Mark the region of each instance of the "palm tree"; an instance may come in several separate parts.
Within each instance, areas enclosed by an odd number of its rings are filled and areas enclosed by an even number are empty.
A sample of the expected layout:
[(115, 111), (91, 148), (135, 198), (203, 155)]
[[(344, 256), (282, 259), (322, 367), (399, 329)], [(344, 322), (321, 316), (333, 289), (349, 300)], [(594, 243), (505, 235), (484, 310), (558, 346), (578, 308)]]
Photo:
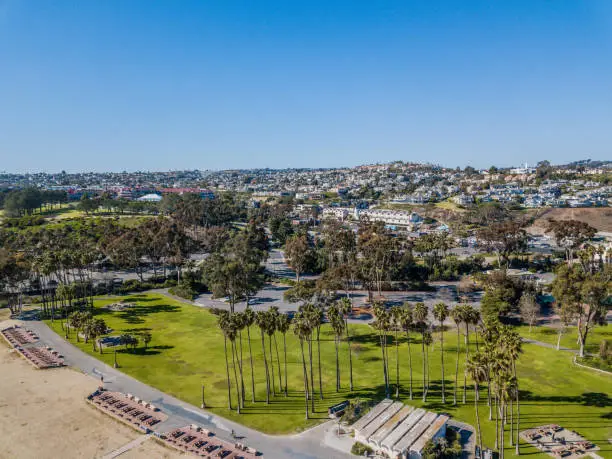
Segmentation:
[[(474, 382), (475, 390), (477, 390), (478, 384), (484, 380), (486, 372), (487, 372), (486, 365), (483, 361), (482, 354), (477, 353), (468, 360), (468, 370)], [(478, 444), (482, 450), (482, 436), (478, 406), (478, 398), (474, 396), (475, 417), (476, 415)]]
[(460, 338), (460, 325), (463, 321), (464, 309), (462, 305), (456, 305), (451, 311), (451, 316), (455, 322), (457, 335), (456, 354), (456, 359), (455, 380), (453, 394), (453, 405), (457, 404), (458, 373), (459, 369)]
[(304, 341), (309, 339), (311, 331), (306, 320), (300, 311), (296, 316), (294, 322), (294, 332), (300, 341), (300, 345), (302, 358), (303, 376), (305, 400), (305, 411), (306, 419), (309, 419), (309, 409), (308, 402), (309, 394), (308, 375), (304, 347)]
[(516, 419), (516, 432), (515, 451), (516, 455), (520, 455), (519, 442), (520, 418), (520, 411), (518, 383), (518, 378), (516, 368), (516, 362), (523, 351), (522, 348), (522, 340), (518, 332), (508, 327), (504, 327), (504, 331), (500, 337), (501, 345), (503, 347), (504, 353), (510, 361), (512, 376), (511, 394), (514, 396), (510, 398), (511, 408), (511, 422), (510, 445), (513, 446), (513, 426), (514, 422), (513, 417), (513, 402), (516, 403), (517, 418)]
[(401, 328), (402, 308), (398, 306), (393, 306), (390, 311), (390, 315), (392, 324), (393, 325), (396, 356), (396, 398), (399, 398), (400, 388), (400, 375), (399, 352), (399, 340), (398, 333)]
[(236, 359), (238, 364), (240, 377), (241, 398), (240, 401), (241, 405), (244, 407), (245, 396), (245, 392), (243, 372), (242, 344), (241, 331), (244, 327), (244, 322), (242, 313), (232, 313), (230, 319), (233, 327), (236, 332), (239, 343), (239, 357), (237, 348), (235, 352), (236, 354)]
[[(463, 321), (465, 325), (465, 335), (466, 357), (466, 367), (467, 365), (467, 361), (469, 357), (469, 348), (470, 344), (469, 339), (470, 329), (470, 325), (477, 325), (480, 319), (480, 313), (472, 306), (467, 304), (463, 306)], [(464, 373), (463, 398), (463, 403), (466, 403), (467, 381), (467, 367)]]
[(339, 308), (337, 304), (333, 304), (328, 308), (327, 315), (334, 333), (336, 364), (336, 392), (339, 392), (340, 388), (340, 376), (339, 353), (339, 343), (343, 335), (345, 323), (341, 314)]
[(224, 345), (226, 368), (226, 377), (228, 392), (228, 409), (232, 411), (231, 392), (231, 386), (229, 370), (229, 363), (227, 349), (227, 342), (229, 330), (229, 314), (225, 311), (221, 311), (217, 317), (218, 322), (218, 326), (222, 333), (224, 337)]
[(271, 315), (271, 319), (270, 319), (273, 324), (274, 328), (274, 332), (272, 336), (274, 343), (275, 351), (277, 359), (277, 364), (279, 383), (279, 391), (283, 390), (282, 374), (279, 353), (278, 349), (278, 345), (276, 337), (276, 331), (279, 331), (278, 327), (280, 315), (278, 307), (272, 306), (269, 310), (269, 314)]
[(341, 313), (344, 317), (345, 323), (345, 327), (349, 358), (349, 367), (350, 387), (350, 391), (353, 391), (353, 382), (352, 359), (352, 354), (348, 321), (349, 316), (352, 311), (352, 306), (350, 298), (342, 298), (339, 303), (339, 309)]
[(383, 365), (383, 371), (385, 390), (386, 397), (389, 398), (389, 386), (388, 369), (386, 361), (387, 360), (386, 353), (386, 339), (387, 341), (386, 330), (388, 329), (389, 315), (382, 303), (375, 303), (374, 310), (375, 320), (372, 325), (378, 332), (380, 341)]
[(411, 346), (411, 342), (410, 331), (413, 325), (413, 321), (412, 310), (409, 303), (405, 303), (402, 308), (400, 318), (400, 326), (404, 331), (406, 335), (407, 346), (408, 350), (409, 362), (409, 374), (410, 372), (409, 381), (409, 395), (411, 401), (413, 398), (413, 374), (412, 367)]
[(413, 316), (416, 326), (420, 330), (422, 337), (421, 343), (422, 345), (423, 377), (423, 402), (425, 402), (427, 397), (427, 393), (428, 389), (426, 381), (427, 370), (426, 369), (427, 360), (425, 354), (425, 344), (426, 340), (425, 336), (428, 328), (427, 323), (428, 310), (424, 303), (420, 302), (416, 303), (413, 312)]
[(268, 322), (268, 315), (263, 311), (258, 311), (255, 315), (255, 321), (260, 330), (261, 341), (265, 371), (266, 381), (266, 404), (269, 404), (270, 400), (270, 380), (267, 357), (266, 356), (265, 341), (265, 337), (266, 329)]
[(234, 315), (234, 313), (230, 313), (230, 317), (225, 331), (227, 337), (230, 341), (232, 349), (232, 363), (234, 378), (236, 385), (236, 394), (238, 402), (237, 405), (237, 413), (240, 414), (243, 403), (243, 396), (241, 393), (241, 387), (239, 383), (237, 374), (236, 369), (237, 363), (236, 363), (239, 359), (236, 345), (237, 331), (237, 325), (232, 318)]
[(274, 367), (274, 358), (272, 348), (272, 344), (273, 336), (276, 331), (276, 318), (277, 310), (276, 313), (271, 308), (266, 314), (266, 324), (265, 331), (268, 336), (269, 350), (269, 354), (271, 373), (271, 379), (272, 395), (276, 396), (275, 376)]
[(255, 321), (255, 314), (253, 310), (248, 305), (243, 313), (243, 323), (246, 328), (249, 348), (249, 353), (251, 372), (252, 394), (252, 402), (255, 403), (255, 388), (254, 375), (253, 358), (250, 332), (250, 328)]
[(287, 356), (286, 333), (289, 331), (291, 323), (291, 317), (287, 314), (281, 314), (278, 316), (277, 327), (278, 331), (282, 334), (283, 338), (284, 358), (284, 393), (286, 397), (288, 395), (287, 384)]
[(444, 303), (441, 302), (436, 304), (433, 309), (433, 314), (436, 320), (438, 320), (440, 325), (441, 359), (441, 367), (442, 383), (441, 387), (442, 395), (442, 403), (445, 403), (445, 386), (444, 363), (444, 322), (448, 316), (449, 310), (448, 306)]

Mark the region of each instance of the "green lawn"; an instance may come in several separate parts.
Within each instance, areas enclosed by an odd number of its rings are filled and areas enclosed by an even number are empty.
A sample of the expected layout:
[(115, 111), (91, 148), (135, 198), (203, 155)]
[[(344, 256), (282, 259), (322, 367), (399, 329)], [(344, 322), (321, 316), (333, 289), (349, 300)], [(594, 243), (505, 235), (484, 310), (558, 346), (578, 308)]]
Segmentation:
[[(377, 400), (383, 397), (382, 364), (377, 337), (367, 325), (352, 325), (354, 378), (356, 389), (352, 395), (348, 393), (348, 362), (346, 344), (341, 345), (342, 393), (335, 394), (335, 358), (333, 339), (326, 325), (322, 330), (322, 367), (325, 400), (317, 402), (317, 412), (309, 422), (304, 419), (304, 402), (301, 390), (303, 384), (299, 345), (291, 333), (287, 335), (290, 397), (277, 395), (268, 406), (264, 403), (265, 385), (260, 336), (255, 327), (251, 333), (254, 354), (257, 404), (248, 403), (242, 416), (228, 410), (222, 335), (216, 328), (216, 318), (206, 310), (174, 301), (162, 296), (141, 294), (123, 298), (137, 303), (138, 307), (128, 312), (110, 312), (99, 307), (116, 300), (96, 300), (96, 311), (117, 334), (124, 332), (137, 333), (149, 330), (154, 337), (147, 351), (140, 347), (133, 353), (122, 350), (118, 358), (122, 371), (183, 400), (199, 406), (201, 383), (206, 386), (206, 401), (212, 411), (264, 432), (277, 434), (296, 432), (325, 420), (327, 406), (351, 396)], [(612, 378), (573, 366), (569, 354), (528, 344), (518, 366), (523, 401), (521, 405), (522, 428), (553, 422), (578, 431), (601, 447), (603, 457), (612, 458), (612, 446), (606, 440), (612, 436)], [(454, 378), (456, 334), (446, 333), (445, 368), (449, 403), (442, 405), (440, 401), (440, 355), (438, 341), (430, 352), (432, 388), (427, 404), (423, 404), (420, 398), (422, 363), (419, 343), (412, 345), (415, 400), (408, 402), (409, 377), (407, 351), (404, 340), (400, 340), (401, 395), (405, 402), (450, 414), (463, 421), (475, 425), (473, 391), (468, 389), (468, 403), (452, 407), (452, 383)], [(480, 408), (485, 444), (492, 446), (494, 439), (494, 423), (487, 421), (486, 397), (482, 397)], [(251, 396), (246, 333), (242, 333), (247, 399)], [(112, 352), (108, 351), (102, 355), (93, 352), (90, 344), (79, 343), (78, 347), (110, 364), (113, 360)], [(395, 348), (390, 347), (391, 380), (395, 381)], [(534, 448), (523, 446), (523, 452), (543, 458)], [(459, 383), (462, 387), (463, 357), (461, 353)], [(52, 326), (59, 333), (63, 333), (57, 320)], [(282, 338), (279, 347), (282, 361)], [(279, 376), (275, 372), (277, 388)]]
[[(556, 346), (558, 338), (558, 330), (553, 328), (544, 326), (533, 327), (530, 333), (528, 326), (522, 326), (518, 328), (521, 336), (527, 338), (552, 344)], [(595, 327), (588, 333), (586, 344), (586, 352), (598, 354), (600, 342), (605, 339), (612, 342), (612, 327), (604, 325)], [(579, 350), (579, 345), (577, 339), (577, 327), (569, 327), (561, 339), (561, 346), (571, 349)]]

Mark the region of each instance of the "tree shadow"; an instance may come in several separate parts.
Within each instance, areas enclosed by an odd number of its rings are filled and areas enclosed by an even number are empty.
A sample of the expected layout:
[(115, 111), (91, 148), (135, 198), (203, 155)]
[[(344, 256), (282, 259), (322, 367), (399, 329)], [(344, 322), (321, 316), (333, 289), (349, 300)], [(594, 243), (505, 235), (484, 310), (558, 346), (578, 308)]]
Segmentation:
[(118, 317), (130, 324), (139, 324), (145, 322), (141, 317), (157, 313), (164, 313), (177, 312), (182, 309), (178, 306), (163, 304), (162, 305), (150, 306), (142, 306), (138, 305), (120, 312)]

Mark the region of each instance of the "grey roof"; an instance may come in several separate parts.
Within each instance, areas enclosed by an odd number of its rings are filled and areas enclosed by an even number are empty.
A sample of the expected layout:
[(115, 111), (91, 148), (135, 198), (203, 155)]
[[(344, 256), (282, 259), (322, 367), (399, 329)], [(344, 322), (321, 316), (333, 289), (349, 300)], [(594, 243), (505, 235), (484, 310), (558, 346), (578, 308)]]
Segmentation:
[(427, 412), (415, 426), (404, 436), (397, 442), (393, 448), (393, 452), (394, 451), (401, 453), (407, 450), (423, 433), (431, 424), (437, 416), (437, 414), (432, 412)]
[(383, 440), (407, 417), (414, 408), (410, 406), (405, 406), (390, 418), (369, 440), (373, 442), (379, 446)]
[(376, 418), (381, 413), (389, 407), (393, 402), (389, 399), (384, 399), (367, 413), (354, 423), (351, 428), (355, 430), (360, 430), (364, 428)]
[(449, 419), (449, 417), (445, 415), (439, 415), (435, 420), (428, 428), (425, 432), (410, 448), (410, 450), (420, 453), (424, 448), (427, 442), (433, 438), (436, 434)]
[(384, 447), (390, 449), (423, 417), (426, 412), (423, 408), (417, 408), (409, 414), (409, 416), (389, 435), (383, 440), (382, 445)]
[(400, 402), (394, 402), (393, 404), (362, 430), (359, 432), (355, 431), (356, 436), (358, 434), (367, 440), (381, 427), (393, 416), (402, 408), (403, 404)]

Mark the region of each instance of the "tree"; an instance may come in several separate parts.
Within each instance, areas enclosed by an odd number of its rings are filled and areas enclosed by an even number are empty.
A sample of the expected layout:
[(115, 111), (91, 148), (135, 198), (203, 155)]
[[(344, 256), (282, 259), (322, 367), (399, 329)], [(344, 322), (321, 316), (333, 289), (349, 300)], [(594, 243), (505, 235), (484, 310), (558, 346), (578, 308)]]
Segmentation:
[(309, 339), (310, 333), (311, 332), (306, 319), (304, 318), (302, 313), (298, 312), (293, 323), (294, 325), (294, 334), (299, 338), (302, 360), (303, 376), (305, 399), (305, 411), (306, 419), (309, 419), (309, 404), (308, 406), (309, 393), (308, 374), (304, 349), (304, 341)]
[(413, 375), (412, 366), (411, 345), (411, 341), (410, 332), (413, 326), (413, 312), (411, 307), (409, 303), (405, 303), (402, 307), (401, 314), (399, 318), (400, 324), (401, 329), (405, 332), (408, 351), (409, 363), (409, 395), (411, 401), (413, 398)]
[(265, 336), (266, 330), (268, 326), (268, 315), (263, 311), (258, 311), (255, 315), (255, 321), (260, 330), (261, 342), (262, 347), (264, 364), (265, 368), (266, 384), (266, 404), (269, 404), (270, 400), (270, 378), (268, 365), (268, 361), (266, 355), (265, 340)]
[(524, 293), (521, 298), (519, 305), (520, 313), (522, 321), (529, 325), (529, 333), (531, 333), (533, 325), (537, 324), (537, 320), (540, 312), (540, 308), (536, 300), (535, 296), (529, 293)]
[(349, 359), (349, 367), (350, 387), (350, 391), (353, 391), (353, 378), (352, 359), (352, 355), (350, 335), (348, 322), (348, 318), (352, 311), (352, 305), (350, 299), (346, 298), (342, 298), (339, 303), (339, 312), (343, 315), (345, 322), (345, 328)]
[(433, 309), (433, 314), (435, 319), (438, 320), (440, 326), (441, 358), (442, 384), (441, 390), (442, 392), (442, 403), (445, 403), (445, 388), (444, 365), (444, 322), (449, 314), (449, 310), (448, 306), (444, 303), (440, 302), (435, 305)]
[(143, 332), (141, 335), (146, 350), (148, 347), (148, 345), (152, 339), (152, 334), (149, 332)]
[(221, 311), (217, 318), (218, 320), (218, 325), (223, 335), (224, 339), (224, 351), (226, 367), (226, 376), (228, 395), (228, 409), (232, 411), (231, 390), (231, 386), (229, 370), (229, 360), (227, 350), (227, 342), (228, 338), (231, 333), (230, 329), (230, 325), (229, 314), (225, 311)]
[(289, 330), (291, 325), (292, 319), (288, 314), (279, 314), (277, 322), (277, 328), (279, 332), (283, 335), (284, 363), (284, 393), (287, 398), (288, 394), (287, 383), (288, 374), (287, 376), (287, 355), (286, 334)]
[(296, 281), (300, 283), (300, 276), (304, 271), (309, 262), (309, 258), (311, 257), (311, 251), (308, 240), (306, 235), (296, 235), (287, 240), (285, 247), (285, 257), (286, 255), (288, 265), (295, 271), (296, 277)]
[(327, 315), (333, 331), (334, 333), (335, 355), (336, 369), (336, 392), (340, 392), (340, 376), (339, 353), (339, 343), (344, 333), (344, 329), (345, 323), (343, 319), (342, 315), (337, 304), (333, 304), (328, 308)]
[(498, 260), (499, 268), (507, 268), (509, 264), (509, 256), (514, 253), (524, 250), (527, 244), (527, 234), (523, 227), (523, 223), (514, 221), (506, 221), (508, 222), (494, 223), (482, 228), (478, 231), (477, 236), (479, 243), (484, 250), (496, 253)]
[[(484, 361), (484, 357), (478, 352), (469, 358), (468, 363), (468, 370), (473, 380), (475, 392), (478, 392), (478, 387), (486, 378), (486, 374), (487, 370)], [(478, 445), (482, 449), (483, 444), (482, 441), (482, 436), (479, 413), (478, 406), (478, 397), (474, 397), (474, 404), (477, 428), (477, 433)]]
[(568, 264), (572, 263), (574, 251), (579, 248), (581, 244), (593, 238), (596, 234), (597, 230), (588, 224), (584, 222), (576, 220), (561, 220), (563, 221), (550, 220), (548, 225), (547, 232), (553, 233), (556, 243), (565, 250)]
[(553, 282), (552, 291), (556, 301), (562, 303), (567, 310), (577, 322), (578, 339), (580, 346), (579, 356), (584, 357), (586, 344), (590, 331), (594, 325), (605, 323), (605, 317), (610, 308), (605, 302), (612, 289), (612, 282), (609, 274), (606, 270), (593, 274), (587, 272), (579, 265), (569, 266), (565, 265), (558, 268), (556, 272), (556, 277)]
[(247, 336), (249, 348), (249, 355), (251, 371), (252, 395), (252, 402), (255, 403), (255, 391), (254, 372), (253, 359), (251, 339), (250, 332), (250, 328), (255, 322), (256, 317), (254, 311), (247, 305), (245, 310), (243, 313), (243, 323), (246, 328), (247, 332)]
[(451, 316), (456, 326), (457, 339), (456, 348), (456, 360), (455, 377), (455, 381), (453, 391), (453, 404), (456, 405), (457, 403), (458, 374), (459, 368), (460, 339), (460, 324), (464, 321), (465, 309), (463, 305), (456, 305), (451, 311)]
[(423, 402), (426, 402), (428, 389), (427, 380), (428, 369), (427, 367), (428, 363), (426, 357), (425, 351), (426, 345), (426, 336), (428, 329), (428, 324), (427, 320), (428, 314), (428, 310), (425, 304), (421, 302), (415, 304), (413, 311), (413, 317), (416, 329), (420, 331), (422, 337), (421, 342), (423, 370)]
[(377, 330), (380, 342), (383, 366), (383, 373), (386, 397), (389, 398), (389, 384), (387, 360), (386, 347), (387, 337), (386, 333), (389, 327), (389, 315), (383, 304), (378, 302), (374, 304), (373, 310), (375, 318), (374, 322), (372, 324), (373, 328)]

